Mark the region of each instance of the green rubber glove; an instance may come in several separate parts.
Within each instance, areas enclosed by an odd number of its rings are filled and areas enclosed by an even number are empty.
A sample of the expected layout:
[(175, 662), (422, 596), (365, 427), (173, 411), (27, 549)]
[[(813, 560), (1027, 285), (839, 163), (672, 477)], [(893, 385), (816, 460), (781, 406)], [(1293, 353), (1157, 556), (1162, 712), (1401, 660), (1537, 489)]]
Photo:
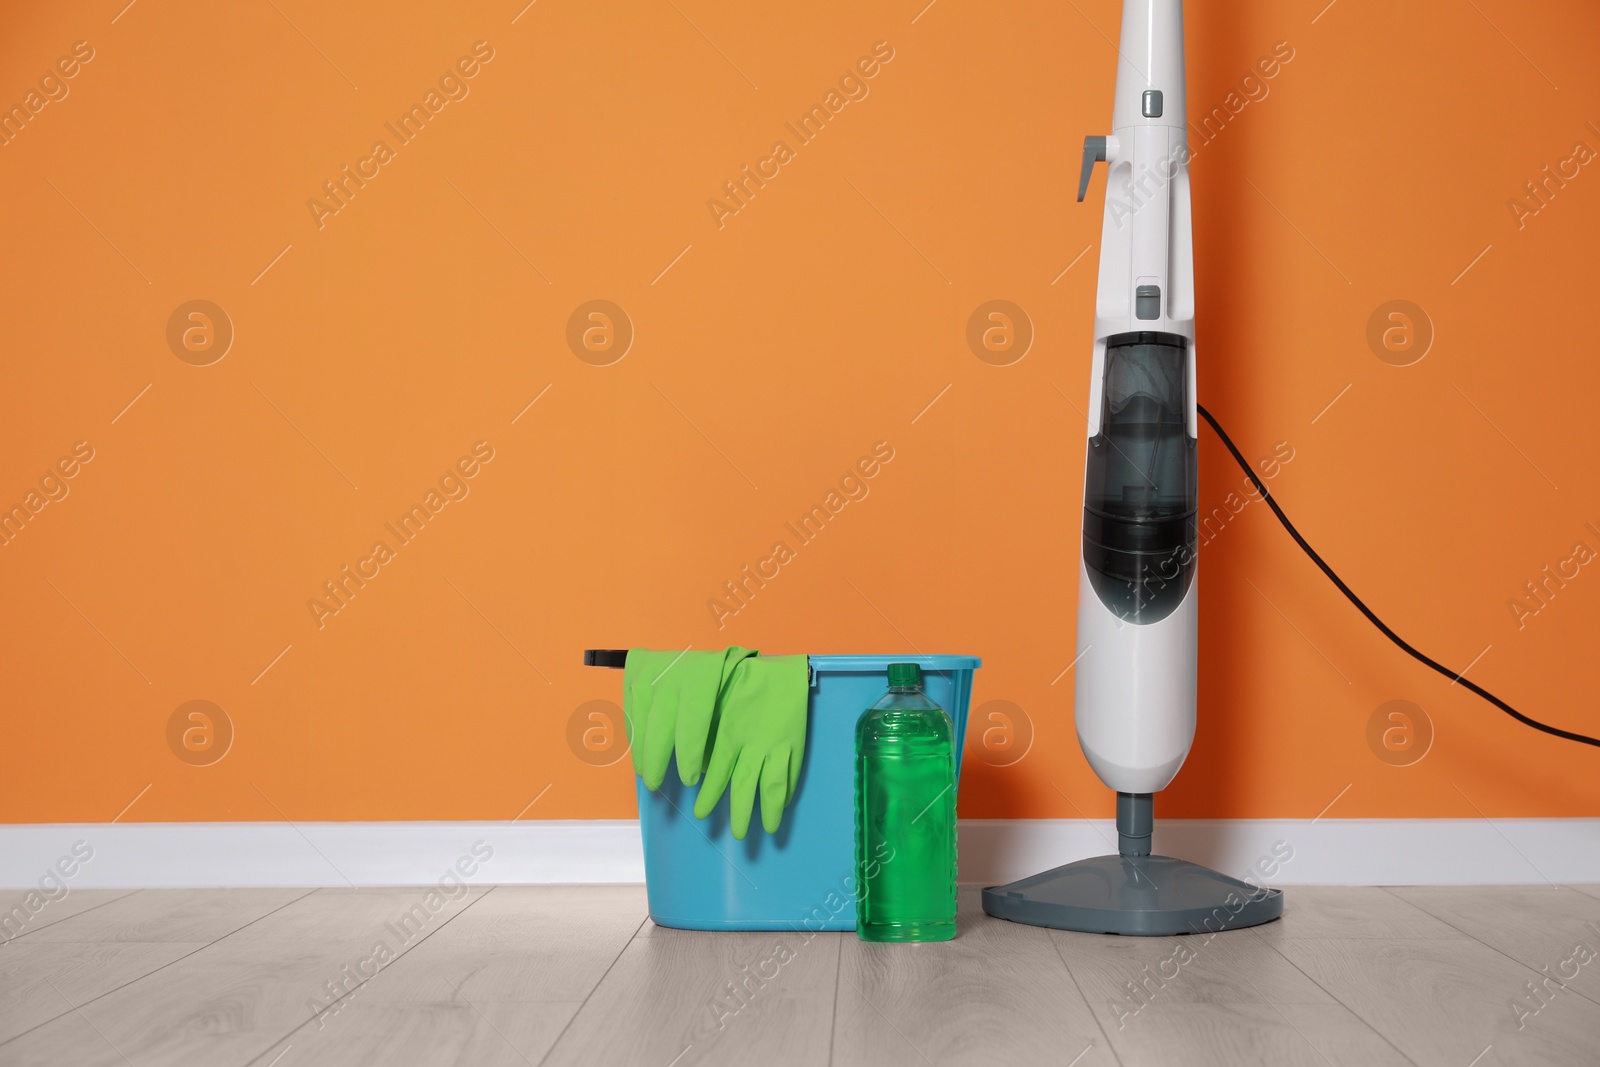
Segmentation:
[(759, 783), (761, 798), (762, 824), (770, 835), (779, 829), (782, 813), (796, 790), (803, 761), (809, 688), (808, 660), (805, 655), (746, 658), (736, 663), (720, 703), (709, 765), (693, 809), (696, 818), (705, 818), (714, 808), (731, 781), (731, 826), (735, 839), (745, 839)]
[(720, 696), (736, 664), (757, 653), (736, 646), (720, 651), (656, 651), (632, 648), (626, 658), (624, 676), (624, 711), (634, 769), (652, 791), (658, 789), (664, 779), (675, 750), (680, 779), (686, 786), (698, 783), (707, 753), (714, 713)]

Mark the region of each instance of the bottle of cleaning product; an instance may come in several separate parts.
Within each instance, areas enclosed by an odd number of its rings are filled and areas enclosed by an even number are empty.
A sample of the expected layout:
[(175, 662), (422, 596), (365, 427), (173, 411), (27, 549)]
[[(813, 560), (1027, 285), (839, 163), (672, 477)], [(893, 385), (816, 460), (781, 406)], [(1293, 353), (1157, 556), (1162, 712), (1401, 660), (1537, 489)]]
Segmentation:
[(861, 716), (856, 728), (856, 863), (858, 936), (865, 941), (944, 941), (956, 934), (956, 773), (953, 723), (948, 713), (923, 695), (920, 666), (910, 663), (888, 665), (889, 692)]

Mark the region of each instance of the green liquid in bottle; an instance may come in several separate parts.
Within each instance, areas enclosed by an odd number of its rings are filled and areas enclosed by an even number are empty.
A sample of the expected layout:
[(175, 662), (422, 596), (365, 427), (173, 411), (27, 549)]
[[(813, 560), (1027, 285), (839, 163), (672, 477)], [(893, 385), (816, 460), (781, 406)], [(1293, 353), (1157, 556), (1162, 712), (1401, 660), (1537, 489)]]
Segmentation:
[(858, 937), (867, 941), (939, 941), (952, 939), (956, 932), (956, 836), (954, 728), (948, 713), (923, 696), (919, 666), (912, 664), (890, 664), (888, 693), (861, 716), (856, 729), (856, 861)]

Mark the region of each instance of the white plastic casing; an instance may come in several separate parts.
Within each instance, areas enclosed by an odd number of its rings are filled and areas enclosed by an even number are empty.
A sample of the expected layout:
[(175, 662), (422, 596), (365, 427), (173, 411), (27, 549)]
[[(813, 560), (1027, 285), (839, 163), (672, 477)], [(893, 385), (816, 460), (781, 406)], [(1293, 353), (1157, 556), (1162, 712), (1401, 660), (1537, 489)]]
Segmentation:
[[(1107, 182), (1100, 257), (1087, 437), (1099, 434), (1106, 337), (1131, 331), (1157, 331), (1187, 338), (1188, 432), (1192, 439), (1198, 431), (1195, 409), (1194, 287), (1181, 0), (1124, 0), (1112, 133), (1107, 139)], [(1080, 743), (1090, 765), (1107, 786), (1120, 792), (1152, 793), (1170, 784), (1186, 757), (1195, 734), (1197, 681), (1198, 577), (1192, 582), (1178, 608), (1157, 623), (1127, 623), (1101, 602), (1080, 559), (1078, 628), (1074, 715)], [(1159, 318), (1136, 319), (1135, 290), (1143, 284), (1161, 287)], [(1145, 117), (1143, 106), (1147, 89), (1162, 93), (1161, 116)]]

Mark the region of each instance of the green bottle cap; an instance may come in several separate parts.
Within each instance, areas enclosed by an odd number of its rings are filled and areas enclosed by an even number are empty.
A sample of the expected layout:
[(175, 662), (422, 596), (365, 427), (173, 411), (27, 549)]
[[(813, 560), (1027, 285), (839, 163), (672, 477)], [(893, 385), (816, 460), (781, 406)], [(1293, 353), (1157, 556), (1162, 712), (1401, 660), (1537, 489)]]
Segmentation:
[(888, 667), (888, 684), (892, 687), (900, 687), (921, 686), (921, 673), (920, 666), (914, 663), (890, 663)]

